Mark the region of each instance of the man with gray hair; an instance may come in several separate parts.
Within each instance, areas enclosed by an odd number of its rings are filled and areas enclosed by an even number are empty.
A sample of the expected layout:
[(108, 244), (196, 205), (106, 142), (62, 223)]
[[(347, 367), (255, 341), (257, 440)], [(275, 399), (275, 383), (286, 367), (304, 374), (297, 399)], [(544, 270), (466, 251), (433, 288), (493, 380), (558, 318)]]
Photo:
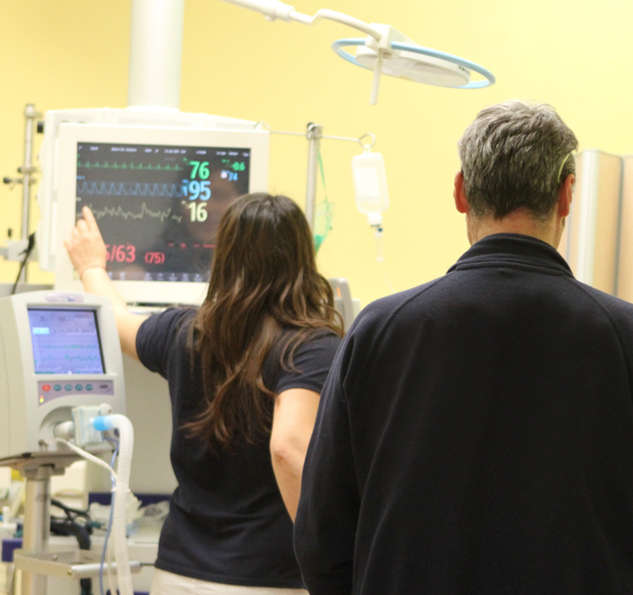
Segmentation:
[(511, 101), (483, 110), (458, 142), (462, 169), (455, 177), (454, 198), (458, 212), (465, 213), (470, 248), (444, 276), (419, 287), (372, 303), (361, 313), (340, 348), (322, 394), (317, 420), (304, 468), (302, 492), (295, 528), (295, 549), (310, 595), (473, 595), (633, 594), (633, 306), (578, 282), (556, 249), (571, 205), (577, 139), (551, 106)]

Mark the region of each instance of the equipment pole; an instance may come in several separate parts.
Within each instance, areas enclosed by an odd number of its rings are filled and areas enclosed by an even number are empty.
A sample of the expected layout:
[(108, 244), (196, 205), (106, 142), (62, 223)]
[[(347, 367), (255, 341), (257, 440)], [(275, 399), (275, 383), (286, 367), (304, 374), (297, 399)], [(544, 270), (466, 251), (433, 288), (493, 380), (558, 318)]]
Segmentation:
[(323, 137), (323, 129), (322, 125), (312, 123), (307, 124), (308, 154), (307, 182), (305, 212), (310, 228), (314, 233), (316, 214), (316, 198), (319, 157), (321, 140)]

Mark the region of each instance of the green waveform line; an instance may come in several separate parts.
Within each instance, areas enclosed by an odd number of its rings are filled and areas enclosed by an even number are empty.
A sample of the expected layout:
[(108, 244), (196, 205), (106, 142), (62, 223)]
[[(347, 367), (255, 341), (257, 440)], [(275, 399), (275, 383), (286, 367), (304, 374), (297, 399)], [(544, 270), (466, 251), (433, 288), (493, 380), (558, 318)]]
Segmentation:
[(163, 165), (159, 164), (145, 164), (141, 163), (137, 164), (124, 162), (120, 163), (115, 162), (111, 163), (107, 161), (102, 162), (98, 161), (94, 162), (88, 161), (83, 162), (78, 158), (77, 168), (96, 169), (118, 169), (139, 171), (143, 170), (162, 171), (184, 171), (185, 167), (180, 167), (176, 164), (172, 165), (168, 164)]

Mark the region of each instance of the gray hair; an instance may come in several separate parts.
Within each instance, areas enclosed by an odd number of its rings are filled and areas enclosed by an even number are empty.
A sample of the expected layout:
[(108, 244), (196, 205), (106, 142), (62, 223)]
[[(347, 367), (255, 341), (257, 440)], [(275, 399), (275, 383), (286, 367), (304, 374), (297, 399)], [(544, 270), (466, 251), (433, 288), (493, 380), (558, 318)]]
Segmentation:
[(473, 123), (467, 128), (458, 144), (464, 182), (464, 193), (473, 214), (478, 217), (490, 215), (499, 220), (519, 208), (526, 208), (537, 218), (543, 220), (549, 216), (555, 207), (561, 183), (565, 181), (568, 175), (575, 173), (575, 160), (572, 153), (579, 147), (575, 134), (565, 124), (550, 104), (530, 104), (522, 101), (514, 100), (489, 107), (480, 112)]

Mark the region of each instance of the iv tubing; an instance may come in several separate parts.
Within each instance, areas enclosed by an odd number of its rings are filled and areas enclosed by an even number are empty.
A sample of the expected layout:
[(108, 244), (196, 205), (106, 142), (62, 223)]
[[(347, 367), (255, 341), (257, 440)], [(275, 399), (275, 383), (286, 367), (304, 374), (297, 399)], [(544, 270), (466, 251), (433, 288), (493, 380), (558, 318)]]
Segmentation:
[(92, 422), (95, 429), (102, 431), (114, 428), (119, 429), (120, 439), (120, 444), (118, 468), (118, 476), (114, 493), (113, 532), (113, 540), (117, 565), (118, 582), (121, 595), (133, 595), (133, 591), (126, 537), (127, 513), (127, 497), (129, 490), (129, 484), (134, 437), (132, 424), (128, 418), (119, 414), (94, 418)]
[[(106, 555), (110, 542), (109, 540), (111, 532), (113, 519), (113, 503), (111, 500), (111, 504), (102, 553), (100, 562), (99, 579), (100, 591), (101, 595), (106, 595), (103, 584), (103, 573)], [(118, 440), (106, 438), (106, 440), (115, 444), (115, 448), (110, 466), (113, 467), (119, 451), (119, 444)], [(114, 593), (113, 583), (110, 569), (109, 560), (108, 562), (108, 576), (110, 588), (110, 592)], [(114, 491), (115, 485), (114, 478), (112, 481), (112, 487)]]
[(80, 456), (108, 470), (108, 471), (112, 476), (115, 481), (117, 481), (117, 475), (111, 467), (104, 461), (80, 448), (74, 445), (68, 441), (62, 438), (55, 438), (54, 441), (65, 445), (69, 448), (75, 452)]
[(392, 294), (396, 293), (395, 289), (388, 276), (385, 268), (383, 248), (383, 229), (381, 225), (374, 226), (375, 230), (376, 259), (385, 283)]
[(383, 245), (383, 230), (381, 226), (375, 226), (375, 237), (376, 257), (378, 262), (384, 262)]

